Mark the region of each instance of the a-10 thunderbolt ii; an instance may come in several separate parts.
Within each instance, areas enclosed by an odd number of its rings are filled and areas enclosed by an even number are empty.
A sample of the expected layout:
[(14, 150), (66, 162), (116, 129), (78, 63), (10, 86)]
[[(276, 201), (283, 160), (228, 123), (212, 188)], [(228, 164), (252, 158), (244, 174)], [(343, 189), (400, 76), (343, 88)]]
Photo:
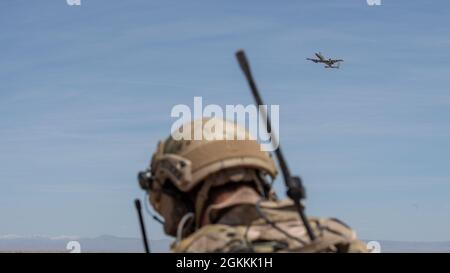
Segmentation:
[[(325, 58), (319, 51), (319, 53), (315, 53), (315, 57), (316, 55), (317, 59), (308, 58), (306, 59), (315, 63), (321, 63), (325, 64), (325, 68), (334, 68), (339, 69), (339, 64), (345, 60), (341, 59), (334, 59), (328, 58), (330, 59)], [(338, 65), (333, 65), (336, 64)]]

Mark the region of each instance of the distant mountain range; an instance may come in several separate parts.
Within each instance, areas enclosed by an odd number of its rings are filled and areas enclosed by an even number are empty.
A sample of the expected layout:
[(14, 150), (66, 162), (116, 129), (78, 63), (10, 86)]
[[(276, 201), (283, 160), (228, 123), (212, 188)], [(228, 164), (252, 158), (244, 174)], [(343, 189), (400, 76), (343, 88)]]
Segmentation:
[[(70, 241), (75, 241), (79, 242), (81, 248), (81, 252), (143, 252), (143, 246), (140, 238), (134, 238), (120, 237), (108, 235), (104, 235), (90, 238), (83, 238), (71, 236), (63, 236), (53, 237), (39, 236), (25, 237), (13, 235), (8, 235), (4, 236), (0, 236), (0, 252), (71, 252), (65, 248)], [(450, 252), (450, 242), (414, 242), (392, 241), (378, 241), (381, 246), (381, 252)], [(167, 239), (151, 240), (150, 247), (153, 252), (168, 252), (172, 241)]]
[[(81, 248), (81, 252), (144, 252), (143, 244), (140, 238), (131, 238), (106, 235), (90, 238), (83, 238), (72, 236), (62, 236), (54, 237), (38, 236), (26, 237), (11, 235), (0, 236), (0, 252), (71, 252), (66, 248), (69, 241), (75, 241), (79, 242)], [(150, 244), (151, 250), (155, 252), (168, 252), (170, 247), (171, 240), (163, 240), (152, 240)]]
[(378, 241), (381, 246), (381, 252), (387, 253), (392, 252), (408, 252), (412, 253), (417, 252), (415, 253), (427, 252), (425, 253), (432, 252), (450, 252), (450, 242), (416, 242), (394, 241), (389, 241)]

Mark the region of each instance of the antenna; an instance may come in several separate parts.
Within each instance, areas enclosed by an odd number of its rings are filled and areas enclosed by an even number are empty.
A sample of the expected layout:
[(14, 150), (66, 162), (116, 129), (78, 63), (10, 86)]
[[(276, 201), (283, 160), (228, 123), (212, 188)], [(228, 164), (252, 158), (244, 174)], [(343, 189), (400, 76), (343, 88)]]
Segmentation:
[(138, 219), (139, 219), (142, 236), (143, 243), (144, 245), (145, 253), (150, 253), (150, 250), (148, 242), (146, 233), (145, 226), (142, 214), (142, 210), (141, 203), (139, 199), (135, 199), (134, 203), (138, 214)]
[[(299, 176), (292, 176), (281, 150), (281, 145), (279, 145), (275, 152), (285, 183), (287, 190), (287, 194), (294, 203), (295, 206), (305, 227), (311, 241), (314, 241), (316, 237), (312, 229), (304, 211), (304, 206), (301, 201), (307, 196), (301, 180)], [(249, 63), (243, 50), (236, 51), (236, 56), (242, 70), (248, 82), (257, 106), (263, 105), (263, 103), (250, 69)], [(272, 132), (271, 127), (271, 122), (264, 110), (259, 107), (260, 112), (267, 121), (266, 128), (268, 132)]]

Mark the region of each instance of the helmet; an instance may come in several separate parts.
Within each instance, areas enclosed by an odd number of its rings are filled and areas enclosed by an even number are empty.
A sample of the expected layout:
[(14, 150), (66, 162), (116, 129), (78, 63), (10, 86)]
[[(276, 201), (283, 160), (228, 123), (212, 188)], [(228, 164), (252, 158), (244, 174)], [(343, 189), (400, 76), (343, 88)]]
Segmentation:
[[(221, 171), (239, 168), (257, 170), (273, 179), (278, 175), (275, 164), (269, 153), (262, 151), (258, 142), (250, 135), (248, 131), (234, 123), (216, 118), (194, 120), (185, 124), (176, 130), (164, 141), (159, 142), (155, 153), (153, 154), (149, 170), (140, 174), (140, 182), (142, 187), (150, 191), (150, 200), (155, 209), (167, 220), (164, 214), (169, 214), (170, 218), (174, 218), (174, 210), (166, 211), (164, 197), (164, 189), (171, 189), (171, 193), (178, 192), (178, 196), (172, 194), (172, 202), (179, 202), (200, 185), (202, 181)], [(186, 205), (180, 205), (184, 211), (178, 213), (182, 214), (186, 212)], [(173, 203), (171, 207), (177, 207)]]

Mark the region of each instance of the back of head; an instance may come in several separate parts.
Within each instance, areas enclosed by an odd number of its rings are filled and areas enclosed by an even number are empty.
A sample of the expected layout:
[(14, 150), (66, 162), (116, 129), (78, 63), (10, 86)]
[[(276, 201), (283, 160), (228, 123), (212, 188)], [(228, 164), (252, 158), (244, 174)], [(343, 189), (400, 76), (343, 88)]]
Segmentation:
[[(221, 186), (231, 182), (236, 183), (242, 182), (246, 183), (253, 182), (255, 187), (261, 195), (266, 194), (271, 189), (265, 183), (264, 177), (269, 176), (273, 179), (278, 175), (274, 162), (269, 153), (261, 150), (259, 143), (245, 129), (234, 123), (215, 118), (192, 121), (183, 125), (164, 141), (159, 143), (151, 161), (150, 168), (147, 178), (152, 178), (141, 182), (142, 186), (148, 190), (153, 207), (165, 218), (165, 232), (175, 236), (177, 226), (183, 216), (190, 212), (194, 213), (197, 225), (199, 225), (200, 217), (208, 199), (210, 189)], [(148, 180), (152, 180), (148, 185), (144, 185)]]

